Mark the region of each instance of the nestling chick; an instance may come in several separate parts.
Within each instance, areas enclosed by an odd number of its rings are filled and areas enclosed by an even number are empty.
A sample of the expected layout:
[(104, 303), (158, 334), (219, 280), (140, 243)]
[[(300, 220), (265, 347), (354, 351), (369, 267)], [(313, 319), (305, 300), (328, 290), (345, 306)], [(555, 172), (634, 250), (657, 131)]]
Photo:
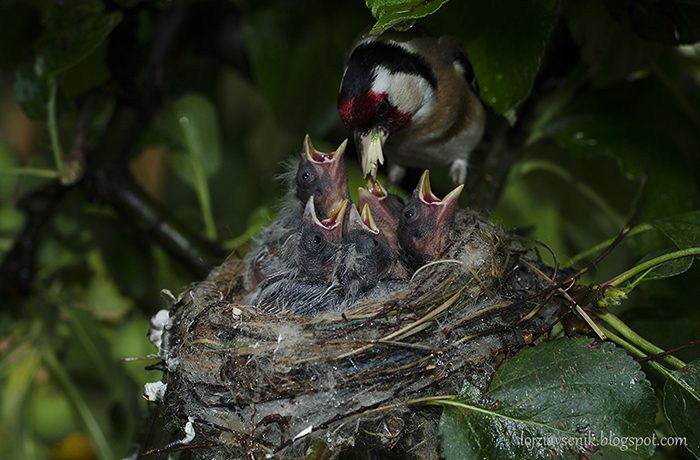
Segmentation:
[(353, 205), (350, 210), (348, 220), (348, 225), (342, 241), (341, 252), (339, 263), (334, 275), (334, 285), (338, 285), (344, 293), (346, 303), (353, 303), (357, 298), (376, 286), (381, 281), (393, 278), (406, 278), (407, 272), (400, 263), (397, 252), (392, 249), (384, 235), (377, 227), (368, 206), (364, 206), (362, 214), (358, 213), (357, 208)]
[(247, 258), (248, 268), (245, 279), (245, 287), (249, 292), (253, 290), (270, 275), (284, 269), (284, 264), (279, 253), (281, 245), (292, 235), (298, 232), (302, 223), (302, 215), (309, 198), (313, 196), (317, 216), (321, 219), (329, 218), (333, 211), (345, 200), (349, 200), (349, 191), (347, 183), (347, 173), (343, 160), (347, 139), (335, 151), (328, 153), (316, 151), (307, 134), (304, 141), (301, 158), (290, 167), (290, 171), (284, 176), (289, 185), (290, 190), (285, 199), (283, 206), (274, 222), (266, 230), (261, 241)]
[(326, 309), (339, 302), (339, 298), (325, 295), (329, 293), (334, 296), (330, 289), (332, 277), (339, 258), (342, 234), (343, 222), (348, 201), (343, 201), (331, 214), (328, 220), (321, 221), (317, 218), (313, 196), (309, 196), (299, 230), (286, 239), (280, 249), (278, 271), (269, 274), (254, 291), (243, 299), (242, 303), (256, 305), (264, 312), (278, 314), (305, 314)]
[(336, 208), (344, 200), (350, 200), (347, 171), (344, 164), (343, 157), (347, 144), (347, 138), (334, 152), (326, 153), (317, 151), (312, 144), (308, 135), (306, 135), (303, 147), (301, 159), (298, 166), (293, 184), (294, 193), (299, 203), (306, 203), (310, 196), (314, 196), (314, 203), (320, 219), (326, 219), (330, 211)]
[(320, 221), (317, 216), (314, 204), (314, 197), (310, 196), (304, 211), (300, 231), (290, 237), (284, 242), (282, 250), (282, 257), (292, 273), (292, 277), (307, 277), (325, 281), (329, 281), (335, 267), (335, 263), (340, 249), (344, 217), (347, 206), (347, 200), (342, 201), (332, 212), (328, 219)]
[(396, 251), (400, 249), (396, 232), (397, 232), (401, 212), (405, 204), (402, 198), (394, 194), (390, 194), (377, 182), (373, 178), (368, 178), (368, 188), (358, 188), (358, 208), (363, 210), (366, 205), (371, 212), (377, 226), (383, 233), (392, 248)]
[(421, 168), (450, 165), (450, 175), (455, 185), (465, 183), (468, 156), (482, 138), (485, 126), (485, 111), (480, 100), (472, 67), (459, 41), (452, 36), (432, 37), (412, 28), (409, 32), (388, 31), (380, 36), (361, 34), (356, 41), (347, 61), (338, 97), (339, 112), (344, 124), (353, 134), (364, 175), (376, 178), (378, 164), (383, 164), (385, 154), (389, 167), (389, 183), (398, 183), (403, 176), (406, 167)]
[(463, 184), (458, 186), (440, 201), (430, 190), (429, 175), (427, 169), (423, 174), (417, 186), (402, 212), (397, 232), (398, 240), (413, 268), (416, 269), (429, 261), (434, 259), (440, 255), (447, 245), (454, 229), (455, 212), (457, 207), (458, 198), (463, 188)]

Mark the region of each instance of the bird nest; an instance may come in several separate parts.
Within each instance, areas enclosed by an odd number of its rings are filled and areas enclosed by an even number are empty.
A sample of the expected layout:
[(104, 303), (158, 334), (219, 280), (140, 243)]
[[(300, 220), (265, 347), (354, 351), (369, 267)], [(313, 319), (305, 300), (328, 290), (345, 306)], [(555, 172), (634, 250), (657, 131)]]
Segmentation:
[(406, 280), (390, 282), (380, 294), (360, 298), (336, 311), (322, 311), (315, 315), (274, 314), (255, 306), (240, 303), (246, 296), (246, 259), (231, 260), (214, 270), (205, 281), (196, 284), (178, 297), (171, 309), (154, 316), (150, 336), (163, 360), (163, 380), (147, 387), (147, 398), (157, 401), (181, 439), (168, 446), (188, 445), (202, 447), (191, 451), (201, 458), (297, 458), (317, 451), (317, 458), (338, 457), (357, 458), (360, 450), (382, 458), (439, 458), (438, 408), (419, 403), (457, 394), (465, 379), (484, 390), (499, 362), (541, 335), (566, 304), (555, 295), (556, 272), (540, 261), (537, 252), (471, 211), (460, 210), (456, 234), (436, 259), (420, 267)]

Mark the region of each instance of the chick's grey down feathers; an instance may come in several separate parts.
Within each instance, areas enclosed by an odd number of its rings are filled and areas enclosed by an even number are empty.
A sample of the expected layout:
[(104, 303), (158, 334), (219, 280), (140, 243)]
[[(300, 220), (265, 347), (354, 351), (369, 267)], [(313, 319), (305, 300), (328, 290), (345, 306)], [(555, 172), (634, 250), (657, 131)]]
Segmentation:
[[(298, 313), (302, 311), (318, 312), (328, 299), (322, 295), (331, 285), (331, 280), (335, 270), (340, 251), (343, 223), (347, 202), (343, 201), (327, 220), (319, 221), (316, 215), (313, 197), (309, 197), (303, 215), (301, 224), (298, 230), (287, 237), (276, 254), (275, 271), (269, 273), (249, 295), (244, 299), (245, 303), (257, 305), (264, 311), (273, 310), (278, 313)], [(308, 294), (315, 291), (315, 295)]]
[(382, 282), (391, 278), (405, 278), (406, 272), (400, 264), (399, 255), (389, 244), (385, 236), (375, 225), (369, 208), (365, 207), (361, 216), (354, 204), (350, 209), (347, 230), (343, 237), (339, 262), (334, 275), (334, 283), (340, 287), (347, 302), (352, 303)]
[(252, 291), (269, 276), (285, 269), (284, 257), (281, 252), (286, 241), (300, 231), (304, 209), (310, 197), (314, 196), (314, 205), (318, 219), (327, 219), (343, 200), (349, 200), (349, 191), (347, 183), (347, 173), (343, 159), (347, 142), (343, 142), (335, 151), (328, 153), (317, 151), (306, 135), (300, 157), (293, 160), (287, 165), (286, 171), (281, 177), (287, 190), (282, 206), (275, 221), (267, 227), (256, 247), (247, 257), (248, 268), (245, 278), (245, 286), (248, 291)]

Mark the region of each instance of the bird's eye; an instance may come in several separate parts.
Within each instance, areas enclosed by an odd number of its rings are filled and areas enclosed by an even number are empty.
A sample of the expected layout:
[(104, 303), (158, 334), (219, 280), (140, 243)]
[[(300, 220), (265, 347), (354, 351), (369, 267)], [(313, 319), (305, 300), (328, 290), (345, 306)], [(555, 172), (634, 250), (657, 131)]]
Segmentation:
[(379, 246), (379, 244), (377, 240), (375, 239), (373, 239), (374, 246), (377, 247)]
[(321, 244), (322, 240), (321, 236), (317, 234), (313, 236), (313, 242), (316, 246), (317, 245)]
[(300, 179), (303, 181), (307, 181), (309, 179), (310, 175), (308, 172), (306, 172), (302, 174)]
[(409, 209), (405, 211), (404, 216), (406, 219), (410, 219), (415, 215), (415, 211), (413, 209)]
[(388, 115), (390, 110), (389, 104), (386, 98), (385, 97), (378, 105), (375, 112), (375, 116), (378, 118), (382, 118)]

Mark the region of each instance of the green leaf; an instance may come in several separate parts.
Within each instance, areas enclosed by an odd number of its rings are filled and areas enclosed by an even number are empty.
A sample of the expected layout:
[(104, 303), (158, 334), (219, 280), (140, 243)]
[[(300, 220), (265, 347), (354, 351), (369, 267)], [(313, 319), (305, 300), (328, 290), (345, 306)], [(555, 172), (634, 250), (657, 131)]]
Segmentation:
[[(692, 266), (693, 260), (693, 256), (685, 256), (666, 261), (654, 266), (643, 273), (635, 279), (634, 284), (642, 280), (647, 281), (667, 278), (681, 274), (685, 272)], [(643, 257), (637, 265), (641, 265), (663, 255), (672, 253), (675, 250), (669, 249), (657, 251), (648, 254)]]
[(221, 161), (221, 150), (218, 115), (215, 108), (208, 98), (194, 94), (184, 96), (175, 103), (167, 116), (166, 128), (173, 138), (181, 145), (184, 150), (174, 150), (171, 159), (171, 165), (176, 174), (186, 183), (193, 187), (198, 197), (208, 238), (216, 240), (216, 232), (211, 207), (211, 202), (207, 177), (211, 177), (218, 171)]
[(122, 19), (122, 13), (117, 11), (105, 15), (102, 2), (95, 0), (72, 0), (70, 1), (53, 3), (44, 16), (45, 34), (42, 44), (39, 48), (35, 65), (36, 74), (41, 78), (46, 78), (68, 69), (78, 64), (100, 46)]
[(585, 458), (626, 459), (649, 458), (655, 449), (651, 444), (656, 406), (653, 390), (640, 368), (624, 351), (608, 343), (602, 345), (587, 338), (561, 338), (551, 342), (524, 349), (513, 358), (506, 361), (496, 373), (488, 391), (482, 396), (467, 394), (469, 385), (457, 399), (446, 404), (440, 423), (440, 433), (443, 437), (442, 452), (446, 459), (494, 459), (507, 458), (530, 459), (577, 459)]
[(700, 432), (697, 428), (697, 422), (700, 417), (700, 359), (697, 359), (684, 368), (673, 372), (674, 378), (668, 378), (665, 384), (663, 401), (665, 414), (669, 421), (676, 436), (684, 438), (687, 447), (696, 457), (700, 458)]
[(499, 113), (509, 113), (529, 95), (545, 49), (545, 41), (556, 21), (556, 15), (559, 4), (559, 0), (549, 0), (534, 2), (524, 2), (520, 0), (501, 0), (496, 2), (482, 1), (469, 1), (451, 2), (443, 6), (439, 14), (435, 14), (420, 23), (435, 33), (455, 35), (463, 41), (474, 69), (479, 85), (481, 99)]
[(605, 2), (613, 18), (618, 22), (629, 23), (636, 34), (644, 39), (670, 45), (687, 44), (692, 44), (700, 40), (700, 5), (681, 1), (640, 1), (622, 2), (609, 0)]
[(577, 97), (544, 127), (544, 131), (553, 137), (559, 145), (577, 157), (588, 158), (611, 156), (618, 161), (622, 170), (630, 177), (645, 181), (635, 217), (640, 221), (648, 221), (686, 212), (696, 208), (692, 198), (695, 186), (688, 159), (695, 155), (695, 143), (697, 139), (697, 128), (687, 115), (679, 107), (676, 101), (668, 97), (668, 89), (658, 80), (651, 77), (639, 80), (621, 83), (588, 91)]
[(428, 2), (420, 0), (367, 0), (366, 3), (371, 10), (373, 15), (377, 20), (372, 30), (373, 35), (382, 33), (388, 29), (394, 27), (401, 29), (408, 28), (414, 23), (416, 19), (435, 13), (448, 0), (433, 0)]
[[(210, 100), (206, 96), (195, 94), (188, 94), (179, 99), (173, 106), (169, 114), (166, 128), (170, 136), (178, 143), (181, 150), (179, 154), (186, 154), (191, 161), (195, 161), (199, 163), (207, 177), (211, 177), (219, 168), (221, 161), (221, 150), (219, 126), (219, 122), (216, 109)], [(192, 168), (186, 167), (186, 162), (175, 170), (181, 178), (189, 184), (193, 184)], [(180, 162), (180, 158), (176, 162)]]
[(18, 64), (25, 56), (29, 54), (37, 37), (39, 29), (40, 21), (38, 12), (32, 7), (23, 3), (17, 2), (5, 7), (0, 7), (0, 68), (5, 69), (11, 68)]
[(652, 222), (650, 224), (659, 229), (681, 249), (685, 249), (693, 247), (700, 247), (700, 211), (695, 211)]
[(599, 65), (599, 69), (592, 78), (594, 82), (601, 85), (608, 84), (627, 78), (634, 71), (645, 68), (666, 49), (661, 45), (644, 40), (634, 33), (628, 21), (617, 22), (612, 18), (606, 5), (610, 3), (603, 0), (562, 0), (563, 9), (573, 40), (581, 47), (581, 59), (586, 63)]
[(19, 107), (29, 119), (37, 121), (42, 121), (46, 120), (47, 116), (48, 90), (37, 77), (32, 67), (27, 65), (22, 65), (16, 70), (13, 86), (13, 92), (15, 101)]

